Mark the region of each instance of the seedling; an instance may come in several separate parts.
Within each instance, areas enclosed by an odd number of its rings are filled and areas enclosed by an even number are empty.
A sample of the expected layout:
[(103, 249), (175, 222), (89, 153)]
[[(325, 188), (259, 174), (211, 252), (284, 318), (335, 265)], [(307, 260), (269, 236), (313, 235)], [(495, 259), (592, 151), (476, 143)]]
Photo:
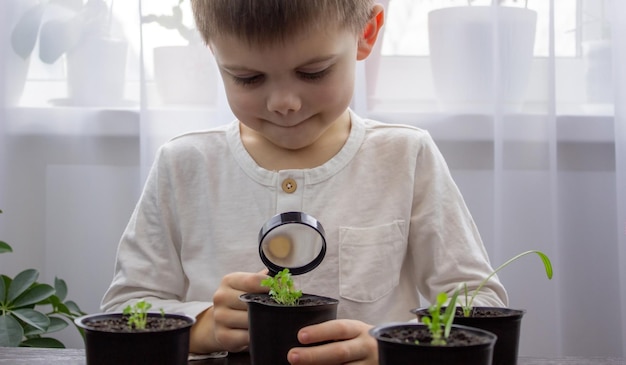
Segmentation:
[(123, 314), (128, 316), (128, 325), (136, 329), (143, 330), (146, 328), (147, 323), (148, 311), (152, 306), (152, 305), (144, 300), (136, 302), (133, 306), (129, 305), (123, 310)]
[[(422, 317), (422, 323), (428, 327), (432, 338), (431, 345), (440, 346), (446, 345), (451, 329), (455, 312), (457, 298), (459, 293), (459, 288), (453, 294), (442, 316), (442, 309), (448, 299), (447, 293), (443, 292), (439, 293), (436, 299), (436, 302), (429, 306), (428, 310), (430, 317)], [(419, 343), (417, 339), (415, 343)]]
[(534, 253), (538, 255), (541, 259), (543, 263), (548, 279), (551, 279), (553, 275), (553, 271), (551, 262), (547, 255), (540, 251), (536, 250), (530, 250), (519, 254), (505, 262), (498, 267), (489, 275), (483, 280), (473, 292), (470, 298), (467, 287), (464, 283), (465, 300), (465, 304), (462, 305), (463, 315), (468, 318), (471, 315), (473, 307), (473, 302), (477, 294), (480, 290), (488, 281), (491, 278), (499, 271), (514, 261), (526, 255)]
[(297, 304), (298, 300), (302, 295), (302, 290), (296, 290), (288, 268), (285, 268), (273, 277), (266, 278), (261, 281), (261, 285), (270, 288), (269, 294), (273, 300), (280, 304), (285, 305), (293, 306)]

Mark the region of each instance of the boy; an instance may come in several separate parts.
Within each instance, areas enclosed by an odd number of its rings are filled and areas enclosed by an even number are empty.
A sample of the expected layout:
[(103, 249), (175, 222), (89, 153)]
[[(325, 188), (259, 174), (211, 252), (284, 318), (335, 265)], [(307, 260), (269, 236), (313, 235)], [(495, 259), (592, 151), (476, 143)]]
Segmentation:
[[(452, 292), (458, 283), (465, 282), (471, 288), (492, 271), (479, 234), (444, 161), (429, 135), (420, 129), (365, 120), (348, 109), (353, 93), (356, 62), (369, 56), (384, 21), (383, 8), (371, 0), (191, 0), (198, 28), (214, 55), (223, 80), (228, 101), (237, 121), (215, 130), (185, 134), (161, 147), (141, 198), (120, 243), (115, 277), (102, 302), (105, 310), (120, 309), (130, 302), (144, 297), (158, 307), (197, 316), (191, 335), (191, 352), (244, 351), (248, 344), (246, 305), (238, 299), (244, 292), (267, 292), (259, 283), (265, 276), (257, 250), (257, 233), (265, 221), (277, 213), (298, 210), (313, 215), (325, 226), (328, 249), (323, 263), (311, 272), (296, 278), (302, 291), (341, 299), (337, 320), (301, 329), (298, 338), (304, 344), (333, 340), (320, 346), (293, 348), (287, 358), (293, 364), (377, 363), (376, 342), (367, 332), (375, 324), (413, 319), (410, 309), (420, 306), (419, 293), (431, 301), (439, 291)], [(477, 301), (480, 305), (503, 306), (506, 302), (505, 290), (495, 278), (485, 287)]]

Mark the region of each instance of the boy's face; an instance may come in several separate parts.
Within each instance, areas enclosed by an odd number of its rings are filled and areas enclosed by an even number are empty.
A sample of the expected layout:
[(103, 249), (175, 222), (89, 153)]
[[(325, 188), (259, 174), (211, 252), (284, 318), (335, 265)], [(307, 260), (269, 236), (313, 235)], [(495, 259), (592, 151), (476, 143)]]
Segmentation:
[(347, 110), (353, 94), (358, 37), (346, 29), (325, 28), (317, 31), (306, 32), (274, 44), (252, 46), (236, 37), (226, 36), (213, 40), (210, 44), (222, 76), (229, 104), (235, 116), (259, 139), (254, 142), (268, 143), (274, 148), (293, 150), (303, 149), (332, 136), (331, 128), (338, 120), (349, 125)]

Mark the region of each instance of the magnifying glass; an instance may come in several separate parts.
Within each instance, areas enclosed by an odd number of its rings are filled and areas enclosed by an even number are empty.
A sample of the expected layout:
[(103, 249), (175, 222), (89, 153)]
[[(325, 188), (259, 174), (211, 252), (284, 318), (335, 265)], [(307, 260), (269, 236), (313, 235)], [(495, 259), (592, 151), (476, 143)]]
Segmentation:
[(321, 223), (311, 216), (302, 212), (284, 212), (276, 215), (268, 220), (261, 229), (259, 233), (259, 252), (261, 259), (269, 270), (269, 275), (274, 276), (287, 267), (292, 275), (304, 274), (316, 268), (324, 258), (326, 251), (325, 233)]

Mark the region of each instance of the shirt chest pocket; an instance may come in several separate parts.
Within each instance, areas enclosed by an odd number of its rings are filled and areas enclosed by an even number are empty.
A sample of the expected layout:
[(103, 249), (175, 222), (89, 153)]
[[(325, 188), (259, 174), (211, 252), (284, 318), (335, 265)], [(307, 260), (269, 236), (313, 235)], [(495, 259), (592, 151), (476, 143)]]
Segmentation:
[(340, 227), (339, 234), (340, 296), (344, 298), (358, 302), (372, 302), (381, 298), (390, 292), (398, 285), (401, 268), (406, 249), (406, 241), (404, 235), (404, 221), (399, 220), (388, 224), (365, 228)]

